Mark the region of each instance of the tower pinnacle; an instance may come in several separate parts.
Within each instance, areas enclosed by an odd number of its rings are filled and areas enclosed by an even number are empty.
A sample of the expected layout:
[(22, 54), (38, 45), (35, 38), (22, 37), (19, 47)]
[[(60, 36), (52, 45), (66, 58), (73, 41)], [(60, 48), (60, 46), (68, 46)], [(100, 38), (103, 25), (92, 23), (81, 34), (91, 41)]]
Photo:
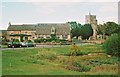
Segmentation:
[(91, 15), (90, 11), (89, 14), (90, 15)]

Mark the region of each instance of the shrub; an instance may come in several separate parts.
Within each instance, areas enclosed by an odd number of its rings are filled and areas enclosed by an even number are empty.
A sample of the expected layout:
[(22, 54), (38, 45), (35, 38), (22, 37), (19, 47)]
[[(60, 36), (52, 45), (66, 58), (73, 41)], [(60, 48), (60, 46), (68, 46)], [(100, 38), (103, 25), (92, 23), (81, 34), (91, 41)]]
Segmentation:
[(39, 52), (33, 56), (35, 59), (46, 59), (53, 60), (57, 57), (55, 52), (54, 52), (47, 50), (43, 50)]
[(19, 42), (19, 40), (17, 39), (13, 39), (13, 42)]
[(90, 71), (91, 68), (89, 66), (85, 66), (83, 65), (79, 62), (75, 62), (77, 61), (73, 62), (71, 66), (67, 66), (66, 69), (75, 71), (84, 72)]
[(68, 51), (66, 55), (71, 56), (77, 56), (82, 55), (84, 54), (80, 51), (80, 47), (74, 44), (75, 45), (72, 45), (69, 52)]
[(47, 39), (43, 38), (38, 38), (33, 41), (36, 43), (40, 43), (45, 42), (43, 43), (48, 42), (54, 42), (52, 41), (59, 43), (63, 44), (61, 45), (66, 45), (70, 43), (66, 40), (55, 38), (45, 38)]
[(98, 59), (100, 60), (91, 59), (89, 62), (89, 64), (93, 65), (93, 66), (106, 64), (117, 64), (118, 62), (118, 57), (111, 57), (113, 58), (109, 58), (105, 60), (101, 59), (103, 60)]
[(35, 41), (33, 42), (38, 43), (38, 40), (36, 39), (33, 40)]
[(26, 41), (29, 42), (33, 42), (30, 40)]
[(119, 49), (120, 49), (119, 45), (120, 41), (119, 39), (120, 33), (119, 35), (117, 34), (113, 34), (109, 37), (108, 38), (105, 42), (104, 41), (103, 47), (105, 50), (107, 54), (113, 55), (120, 56), (120, 52)]
[(90, 71), (91, 68), (89, 66), (85, 66), (80, 63), (81, 62), (75, 62), (77, 61), (73, 62), (73, 64), (72, 65), (79, 68), (79, 71), (82, 72)]
[(7, 39), (1, 39), (1, 42), (0, 43), (2, 43), (2, 45), (7, 45), (7, 41), (8, 42), (10, 41)]
[(45, 41), (47, 41), (43, 38), (37, 38), (39, 39), (35, 39), (34, 42), (37, 43), (41, 43)]
[(56, 39), (56, 34), (52, 34), (50, 35), (52, 39)]
[(47, 40), (46, 38), (46, 42), (52, 42), (54, 40), (52, 38), (48, 38)]
[(54, 40), (58, 43), (60, 43), (62, 41), (59, 39)]

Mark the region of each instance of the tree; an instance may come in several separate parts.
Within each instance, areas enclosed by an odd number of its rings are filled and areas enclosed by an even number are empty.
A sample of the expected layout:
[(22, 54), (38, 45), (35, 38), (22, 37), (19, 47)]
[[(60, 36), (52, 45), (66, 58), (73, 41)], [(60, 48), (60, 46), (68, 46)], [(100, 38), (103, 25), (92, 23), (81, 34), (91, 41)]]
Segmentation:
[(77, 39), (80, 35), (80, 28), (75, 28), (71, 30), (72, 36), (73, 37), (75, 37), (75, 35)]
[(117, 24), (114, 22), (106, 22), (108, 23), (104, 24), (106, 26), (106, 30), (105, 31), (106, 35), (110, 35), (114, 33), (118, 33), (119, 29), (118, 28), (118, 24)]
[(20, 41), (23, 42), (24, 40), (23, 39), (24, 35), (22, 34), (20, 34)]
[(89, 39), (89, 37), (93, 35), (93, 30), (90, 24), (86, 24), (82, 25), (80, 23), (74, 22), (67, 22), (69, 23), (71, 27), (71, 31), (72, 37), (75, 37), (76, 35), (77, 40), (79, 36), (82, 36), (82, 39)]
[(107, 22), (102, 25), (98, 25), (98, 34), (109, 35), (109, 36), (114, 33), (119, 33), (120, 31), (119, 32), (120, 26), (114, 22)]
[(78, 23), (77, 25), (77, 22), (73, 21), (75, 22), (67, 22), (70, 24), (71, 28), (71, 32), (72, 36), (71, 34), (72, 39), (74, 36), (75, 38), (76, 36), (77, 40), (80, 35), (80, 29), (82, 25)]
[(90, 24), (84, 24), (84, 26), (82, 26), (80, 30), (80, 34), (82, 37), (82, 39), (87, 39), (88, 41), (89, 37), (93, 35), (93, 30)]
[(56, 34), (51, 34), (51, 39), (55, 40), (56, 38)]
[(77, 22), (76, 21), (67, 22), (70, 24), (71, 29), (73, 29), (77, 28)]
[(103, 35), (103, 32), (104, 34), (102, 27), (103, 29), (103, 25), (101, 24), (100, 23), (97, 27), (97, 34), (99, 35)]

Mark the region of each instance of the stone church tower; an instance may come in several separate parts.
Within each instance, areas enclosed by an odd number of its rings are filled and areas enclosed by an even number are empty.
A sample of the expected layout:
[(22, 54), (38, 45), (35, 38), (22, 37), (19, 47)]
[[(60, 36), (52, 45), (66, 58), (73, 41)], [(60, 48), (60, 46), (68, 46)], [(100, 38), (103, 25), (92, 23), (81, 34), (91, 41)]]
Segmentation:
[(91, 15), (90, 12), (88, 16), (87, 14), (85, 17), (85, 24), (91, 24), (93, 31), (93, 35), (91, 39), (95, 39), (93, 40), (97, 39), (97, 22), (96, 15)]

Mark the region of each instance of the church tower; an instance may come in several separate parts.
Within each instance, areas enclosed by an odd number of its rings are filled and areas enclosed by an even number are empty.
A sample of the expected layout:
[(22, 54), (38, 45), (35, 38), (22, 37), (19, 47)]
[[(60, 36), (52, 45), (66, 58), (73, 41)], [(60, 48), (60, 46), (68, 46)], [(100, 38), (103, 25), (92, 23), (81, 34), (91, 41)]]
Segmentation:
[(97, 22), (96, 15), (91, 15), (90, 12), (88, 16), (87, 14), (85, 17), (85, 24), (91, 24), (93, 30), (93, 34), (92, 39), (95, 39), (93, 40), (97, 39)]

